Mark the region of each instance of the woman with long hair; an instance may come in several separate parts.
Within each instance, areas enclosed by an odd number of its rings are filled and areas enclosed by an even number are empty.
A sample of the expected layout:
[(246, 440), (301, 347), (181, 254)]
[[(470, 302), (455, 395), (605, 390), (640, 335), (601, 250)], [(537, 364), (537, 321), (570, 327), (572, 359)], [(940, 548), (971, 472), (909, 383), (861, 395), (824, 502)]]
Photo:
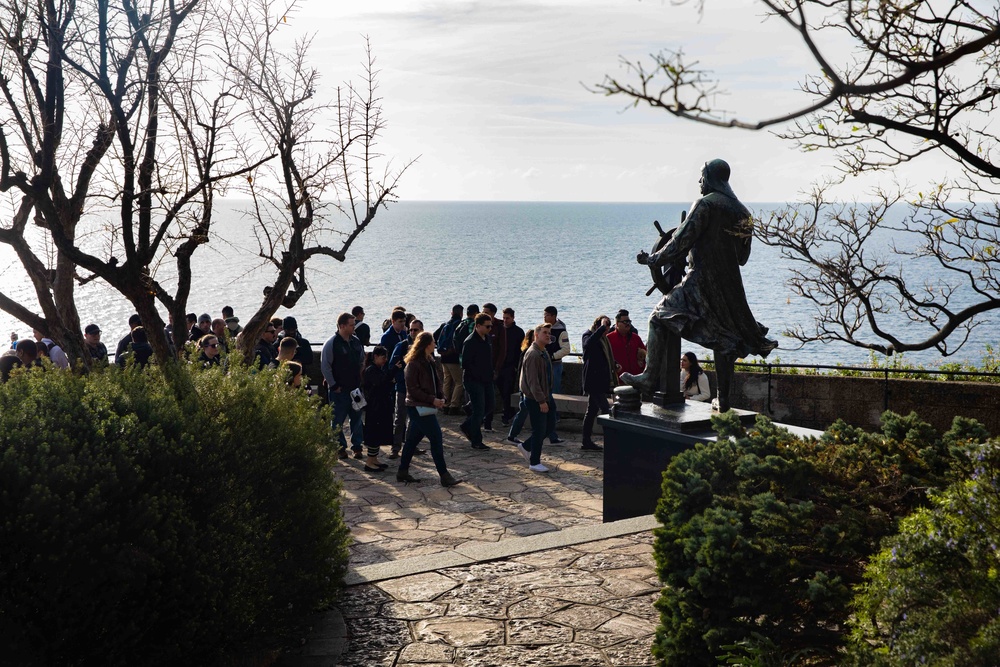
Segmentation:
[(705, 402), (709, 401), (711, 397), (709, 382), (707, 376), (701, 367), (695, 354), (689, 351), (684, 353), (680, 361), (681, 368), (680, 377), (680, 388), (686, 399)]
[(430, 451), (442, 486), (449, 487), (461, 483), (448, 472), (444, 458), (442, 433), (436, 414), (444, 405), (443, 383), (433, 359), (435, 347), (432, 334), (426, 331), (419, 334), (406, 355), (404, 375), (406, 390), (405, 403), (410, 424), (403, 447), (396, 477), (398, 482), (420, 482), (409, 473), (409, 465), (420, 439), (426, 436), (430, 443)]

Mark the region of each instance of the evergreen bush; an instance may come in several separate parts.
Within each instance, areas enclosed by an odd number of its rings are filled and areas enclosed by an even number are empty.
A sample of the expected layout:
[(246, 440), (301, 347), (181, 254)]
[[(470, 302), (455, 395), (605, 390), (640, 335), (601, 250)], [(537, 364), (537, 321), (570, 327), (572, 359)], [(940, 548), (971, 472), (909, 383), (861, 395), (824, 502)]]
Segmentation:
[(888, 667), (919, 665), (942, 667), (978, 667), (997, 664), (1000, 654), (1000, 580), (998, 556), (1000, 541), (1000, 442), (992, 441), (973, 450), (969, 474), (943, 491), (931, 492), (931, 507), (922, 508), (902, 521), (898, 535), (888, 538), (865, 572), (865, 583), (856, 597), (849, 665)]
[(881, 538), (894, 532), (898, 520), (926, 501), (925, 489), (944, 485), (957, 449), (984, 433), (976, 423), (959, 419), (943, 438), (914, 415), (904, 417), (888, 412), (883, 415), (883, 433), (871, 434), (838, 421), (818, 439), (800, 439), (759, 415), (755, 427), (745, 430), (733, 414), (712, 418), (719, 441), (700, 445), (675, 457), (664, 474), (663, 493), (655, 514), (662, 525), (656, 531), (655, 552), (659, 577), (665, 586), (657, 604), (662, 616), (653, 651), (664, 666), (714, 665), (735, 647), (755, 647), (772, 656), (796, 656), (799, 664), (833, 664), (842, 647), (853, 586), (861, 582), (866, 560), (878, 550)]
[(0, 643), (10, 664), (114, 665), (214, 664), (255, 645), (273, 646), (291, 634), (309, 612), (333, 599), (346, 571), (348, 534), (341, 515), (327, 409), (318, 409), (302, 392), (290, 390), (271, 372), (252, 374), (240, 367), (225, 375), (218, 370), (173, 369), (169, 383), (157, 369), (111, 369), (86, 375), (36, 371), (17, 373), (0, 390)]

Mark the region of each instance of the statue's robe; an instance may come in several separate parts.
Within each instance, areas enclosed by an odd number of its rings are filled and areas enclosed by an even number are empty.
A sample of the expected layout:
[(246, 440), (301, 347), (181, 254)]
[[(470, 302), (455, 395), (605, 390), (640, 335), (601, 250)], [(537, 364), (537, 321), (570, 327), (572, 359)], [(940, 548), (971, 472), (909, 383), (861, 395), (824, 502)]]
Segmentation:
[(739, 358), (754, 354), (764, 357), (778, 345), (776, 341), (766, 338), (767, 328), (756, 321), (747, 302), (740, 269), (749, 259), (752, 237), (752, 221), (750, 212), (734, 197), (715, 190), (696, 201), (686, 219), (675, 231), (671, 239), (660, 251), (649, 257), (650, 266), (663, 267), (687, 257), (687, 267), (682, 281), (665, 296), (652, 313), (651, 320), (664, 326), (684, 339), (712, 350)]

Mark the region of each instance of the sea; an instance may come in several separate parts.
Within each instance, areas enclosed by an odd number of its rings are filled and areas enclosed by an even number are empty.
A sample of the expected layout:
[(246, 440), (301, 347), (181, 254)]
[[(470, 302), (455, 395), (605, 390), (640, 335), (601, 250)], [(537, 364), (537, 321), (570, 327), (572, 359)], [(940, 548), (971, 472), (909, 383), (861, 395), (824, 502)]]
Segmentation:
[[(335, 332), (337, 315), (357, 305), (363, 306), (374, 332), (397, 304), (416, 314), (431, 331), (448, 318), (453, 304), (491, 303), (515, 309), (518, 324), (525, 328), (541, 322), (544, 307), (554, 305), (568, 329), (573, 350), (580, 351), (582, 334), (598, 316), (626, 309), (644, 341), (647, 335), (648, 315), (662, 295), (653, 290), (649, 269), (636, 263), (637, 251), (650, 250), (659, 237), (653, 223), (658, 220), (665, 230), (676, 226), (691, 203), (435, 202), (403, 201), (382, 210), (349, 249), (344, 262), (317, 256), (308, 266), (309, 291), (291, 311), (278, 310), (277, 315), (295, 315), (302, 335), (319, 344)], [(223, 306), (230, 304), (245, 321), (259, 305), (273, 271), (261, 260), (247, 201), (225, 200), (217, 203), (211, 243), (198, 249), (193, 260), (193, 285), (187, 311), (219, 317)], [(798, 327), (811, 331), (815, 326), (815, 305), (796, 295), (786, 283), (796, 265), (775, 249), (755, 240), (750, 259), (742, 272), (747, 299), (756, 319), (768, 327), (781, 346), (767, 358), (771, 362), (829, 365), (864, 365), (872, 359), (870, 351), (841, 343), (800, 343), (782, 333)], [(83, 324), (98, 323), (109, 346), (126, 333), (131, 306), (108, 285), (95, 280), (77, 288), (77, 301)], [(997, 345), (998, 314), (988, 315), (957, 354), (944, 360), (936, 350), (904, 354), (905, 362), (932, 367), (943, 361), (979, 364), (989, 345)], [(9, 248), (0, 246), (0, 292), (37, 310), (30, 282)], [(933, 262), (906, 261), (907, 278), (915, 284), (937, 286), (948, 276)], [(928, 333), (899, 315), (890, 324), (907, 339), (920, 339)], [(5, 312), (0, 312), (0, 330), (30, 337), (31, 330)], [(767, 216), (778, 204), (747, 204), (756, 215)], [(161, 280), (171, 285), (171, 262), (154, 269)], [(708, 352), (695, 345), (684, 345), (702, 357)], [(883, 243), (887, 257), (893, 238), (886, 236)]]

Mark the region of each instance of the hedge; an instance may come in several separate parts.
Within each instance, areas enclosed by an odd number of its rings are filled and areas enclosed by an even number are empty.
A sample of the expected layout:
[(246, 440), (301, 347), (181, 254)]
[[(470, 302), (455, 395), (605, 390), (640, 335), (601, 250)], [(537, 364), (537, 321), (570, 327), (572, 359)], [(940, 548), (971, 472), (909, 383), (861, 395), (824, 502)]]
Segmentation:
[(11, 664), (112, 665), (214, 664), (257, 646), (273, 647), (293, 636), (310, 612), (334, 599), (346, 570), (348, 532), (341, 516), (327, 409), (320, 409), (300, 391), (289, 390), (275, 374), (178, 368), (168, 383), (157, 369), (111, 369), (82, 376), (55, 371), (17, 372), (0, 390), (0, 641)]
[(732, 414), (713, 418), (719, 441), (702, 445), (676, 456), (664, 474), (663, 493), (655, 514), (662, 526), (655, 531), (655, 553), (659, 577), (665, 586), (657, 605), (662, 615), (653, 652), (664, 666), (719, 665), (738, 646), (749, 655), (765, 656), (764, 664), (835, 664), (842, 654), (854, 585), (861, 583), (865, 565), (885, 537), (895, 533), (899, 519), (926, 503), (926, 489), (944, 486), (966, 443), (986, 437), (981, 425), (960, 418), (943, 437), (912, 414), (905, 417), (886, 412), (882, 434), (871, 434), (838, 421), (818, 439), (800, 439), (759, 415), (755, 426), (746, 430)]

